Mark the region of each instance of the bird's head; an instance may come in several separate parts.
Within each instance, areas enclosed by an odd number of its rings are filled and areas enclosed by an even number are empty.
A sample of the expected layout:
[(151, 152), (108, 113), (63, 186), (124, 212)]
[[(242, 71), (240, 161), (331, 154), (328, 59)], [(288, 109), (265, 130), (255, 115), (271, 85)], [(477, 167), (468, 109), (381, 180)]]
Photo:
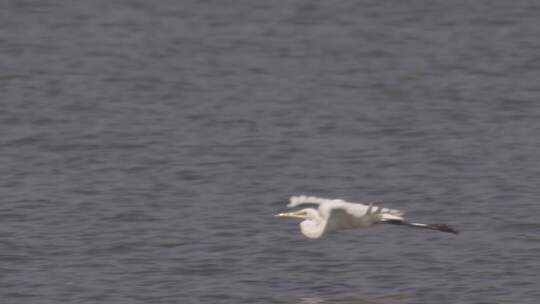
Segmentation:
[(325, 230), (325, 225), (326, 221), (321, 217), (316, 209), (307, 208), (301, 210), (285, 213), (280, 213), (274, 216), (278, 217), (291, 218), (300, 218), (304, 220), (300, 224), (301, 231), (306, 237), (315, 239), (320, 237), (324, 234)]
[(293, 218), (299, 218), (307, 220), (311, 220), (319, 217), (318, 215), (318, 211), (314, 209), (308, 208), (300, 210), (284, 213), (280, 213), (275, 215), (276, 217)]

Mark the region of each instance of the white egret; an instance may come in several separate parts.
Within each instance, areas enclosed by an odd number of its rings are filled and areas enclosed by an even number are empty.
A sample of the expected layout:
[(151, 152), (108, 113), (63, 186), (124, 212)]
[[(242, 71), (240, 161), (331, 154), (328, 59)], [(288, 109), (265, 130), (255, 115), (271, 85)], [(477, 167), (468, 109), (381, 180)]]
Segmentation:
[(339, 199), (328, 199), (311, 196), (300, 195), (302, 196), (292, 196), (288, 205), (290, 208), (305, 204), (313, 204), (318, 205), (318, 209), (308, 208), (292, 212), (276, 214), (277, 217), (288, 217), (305, 219), (300, 224), (301, 231), (304, 236), (314, 239), (319, 238), (328, 233), (343, 229), (348, 229), (369, 226), (382, 223), (387, 224), (400, 225), (435, 230), (457, 234), (460, 232), (445, 224), (425, 224), (408, 222), (404, 219), (402, 211), (384, 208), (373, 204), (381, 202), (373, 202), (368, 205), (357, 203), (352, 203)]

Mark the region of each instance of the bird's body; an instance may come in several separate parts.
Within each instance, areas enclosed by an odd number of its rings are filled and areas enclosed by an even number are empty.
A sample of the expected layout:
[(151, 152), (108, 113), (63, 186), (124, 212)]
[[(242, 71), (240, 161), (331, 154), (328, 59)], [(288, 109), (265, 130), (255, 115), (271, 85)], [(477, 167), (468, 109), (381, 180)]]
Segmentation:
[(381, 202), (373, 202), (368, 205), (357, 203), (352, 203), (337, 199), (328, 199), (311, 196), (292, 196), (287, 207), (295, 207), (304, 204), (313, 204), (318, 205), (318, 209), (308, 208), (297, 211), (286, 213), (281, 213), (276, 216), (283, 217), (296, 217), (304, 219), (300, 224), (301, 231), (307, 238), (319, 238), (328, 233), (343, 229), (349, 229), (369, 226), (380, 223), (384, 223), (430, 229), (453, 233), (459, 233), (445, 224), (428, 224), (412, 223), (406, 222), (401, 211), (374, 206), (375, 203), (379, 204)]

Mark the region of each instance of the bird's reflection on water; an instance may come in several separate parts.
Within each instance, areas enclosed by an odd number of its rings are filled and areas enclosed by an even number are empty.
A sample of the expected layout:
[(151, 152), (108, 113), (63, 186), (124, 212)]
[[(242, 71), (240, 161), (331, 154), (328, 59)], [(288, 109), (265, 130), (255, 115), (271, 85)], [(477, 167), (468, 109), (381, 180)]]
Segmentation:
[(310, 296), (300, 297), (298, 303), (301, 304), (398, 304), (405, 303), (412, 298), (410, 295), (402, 294), (397, 295), (393, 295), (378, 297), (373, 297), (357, 295), (337, 296), (330, 295), (326, 296)]

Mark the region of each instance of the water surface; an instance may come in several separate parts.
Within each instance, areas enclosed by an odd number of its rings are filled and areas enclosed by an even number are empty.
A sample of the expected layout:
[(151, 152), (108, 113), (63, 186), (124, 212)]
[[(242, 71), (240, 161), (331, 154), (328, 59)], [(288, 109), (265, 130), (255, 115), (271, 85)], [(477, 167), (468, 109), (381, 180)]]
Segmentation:
[[(0, 293), (3, 303), (502, 303), (538, 303), (540, 296), (540, 203), (540, 87), (540, 5), (499, 1), (458, 2), (388, 1), (295, 1), (173, 1), (3, 2), (0, 6), (0, 157), (2, 202), (0, 206)], [(384, 226), (338, 233), (315, 242), (301, 236), (296, 222), (271, 217), (284, 209), (289, 195), (306, 194), (357, 201), (384, 200), (386, 207), (404, 210), (414, 221), (452, 224), (463, 232), (459, 235)]]

